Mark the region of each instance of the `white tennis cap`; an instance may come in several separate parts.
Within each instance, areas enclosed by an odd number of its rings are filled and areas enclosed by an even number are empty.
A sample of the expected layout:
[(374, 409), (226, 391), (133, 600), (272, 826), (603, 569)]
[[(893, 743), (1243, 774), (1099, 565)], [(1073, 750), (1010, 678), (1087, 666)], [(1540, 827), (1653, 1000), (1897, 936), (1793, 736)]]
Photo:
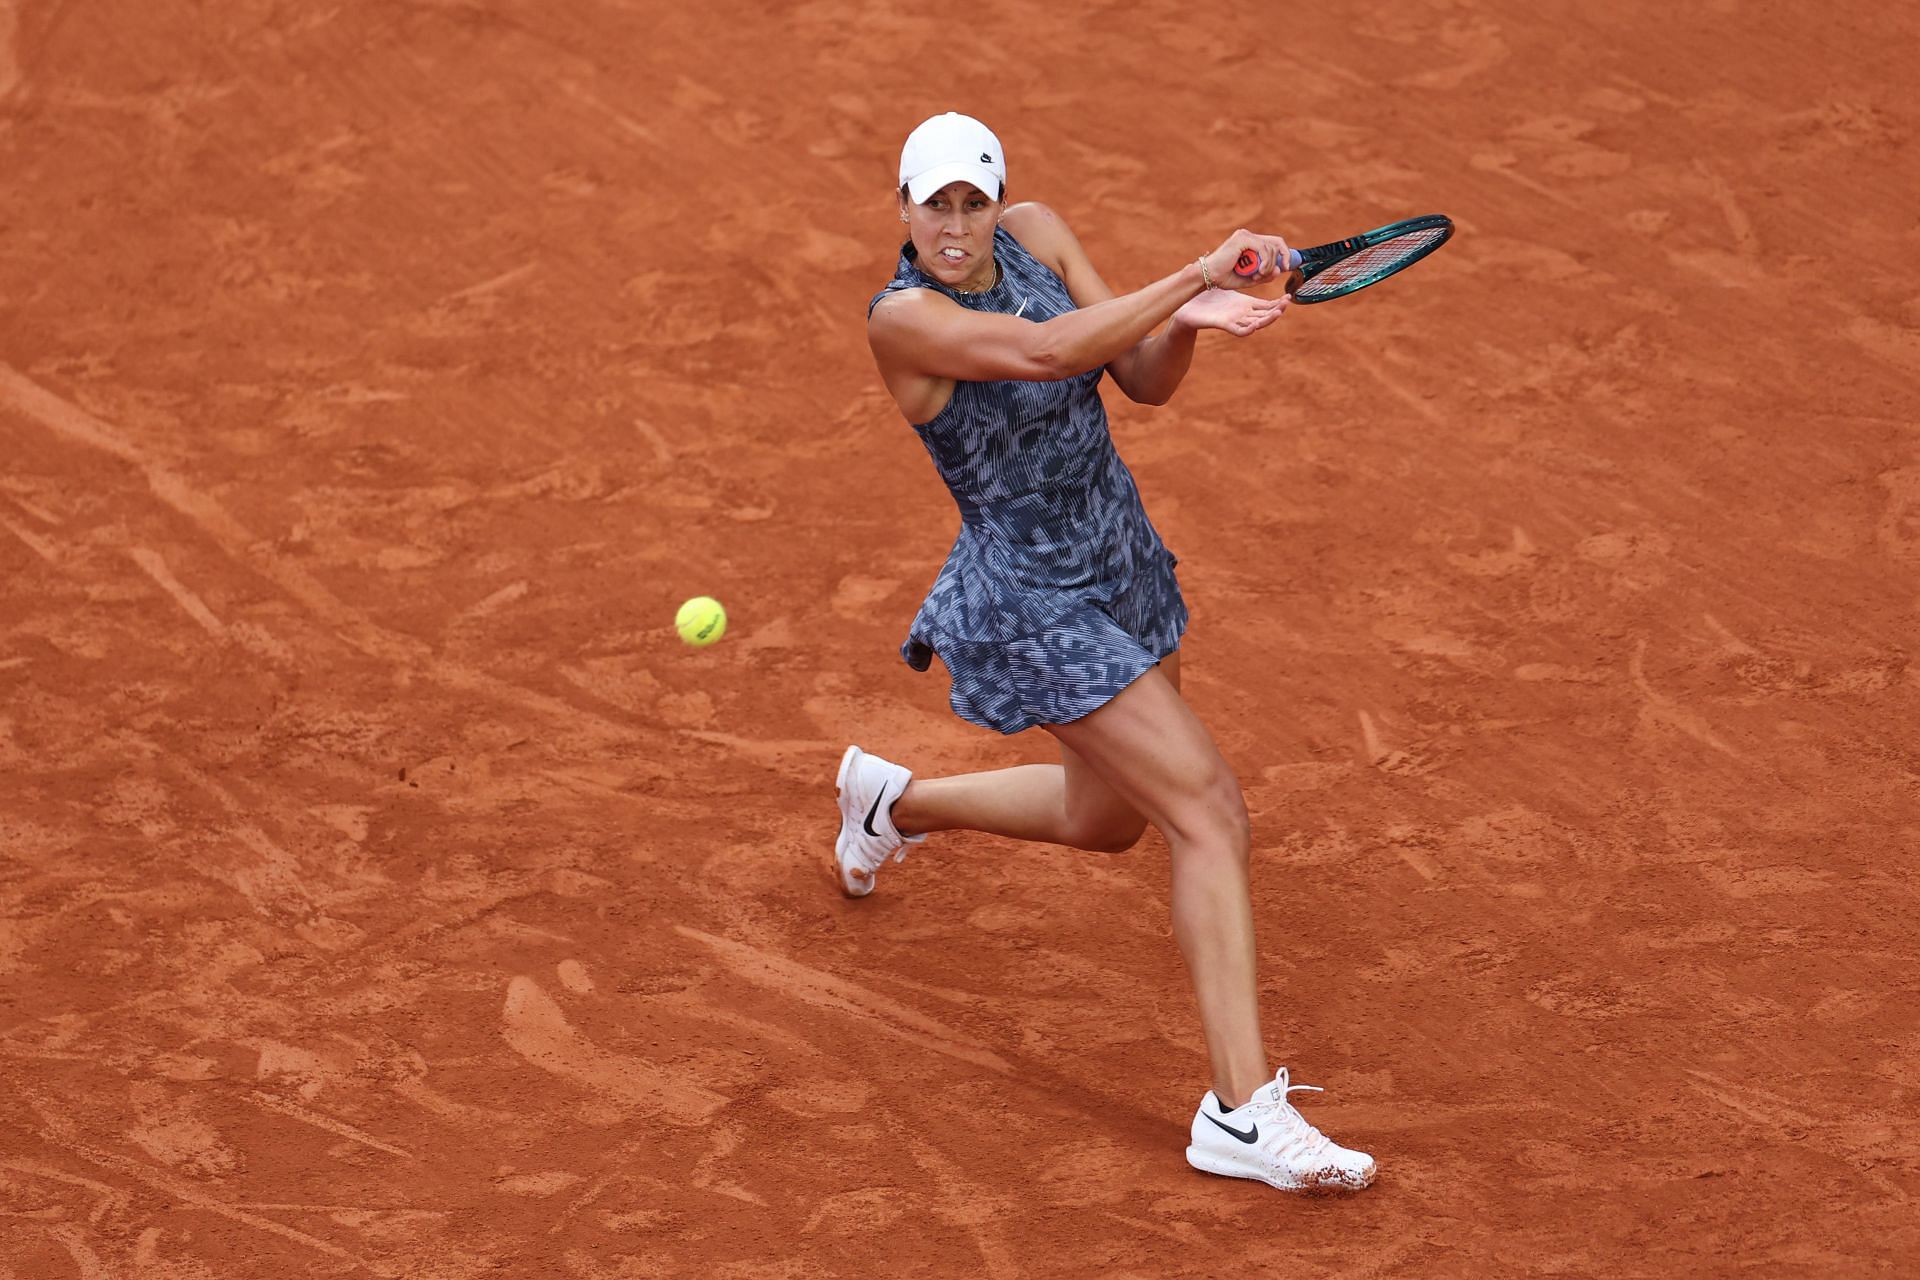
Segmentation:
[(950, 112), (924, 120), (909, 136), (902, 148), (899, 179), (916, 205), (954, 181), (968, 181), (995, 200), (1000, 198), (1005, 182), (1004, 156), (997, 138), (984, 124), (966, 115)]

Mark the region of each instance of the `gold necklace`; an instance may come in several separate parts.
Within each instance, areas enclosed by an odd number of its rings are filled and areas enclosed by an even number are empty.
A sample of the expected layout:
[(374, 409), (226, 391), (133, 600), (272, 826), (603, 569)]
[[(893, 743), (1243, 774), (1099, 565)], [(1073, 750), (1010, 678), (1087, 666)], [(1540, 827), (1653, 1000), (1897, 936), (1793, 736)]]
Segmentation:
[(976, 295), (989, 292), (999, 284), (1001, 275), (996, 256), (992, 261), (994, 269), (993, 279), (988, 285), (978, 289), (968, 289), (957, 286), (952, 286), (956, 292), (969, 295)]

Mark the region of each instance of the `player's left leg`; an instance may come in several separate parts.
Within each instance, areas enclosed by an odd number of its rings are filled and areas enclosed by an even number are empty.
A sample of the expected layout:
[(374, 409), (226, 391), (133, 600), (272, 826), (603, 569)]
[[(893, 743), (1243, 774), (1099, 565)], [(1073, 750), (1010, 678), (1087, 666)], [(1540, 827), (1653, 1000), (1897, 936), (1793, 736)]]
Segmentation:
[[(1103, 852), (1121, 852), (1134, 846), (1145, 829), (1147, 819), (1116, 792), (1066, 742), (1060, 742), (1060, 765), (1028, 765), (940, 778), (914, 778), (892, 806), (892, 822), (903, 837), (948, 830), (974, 830), (1025, 840)], [(1178, 652), (1162, 660), (1158, 667), (1177, 690), (1180, 680)]]

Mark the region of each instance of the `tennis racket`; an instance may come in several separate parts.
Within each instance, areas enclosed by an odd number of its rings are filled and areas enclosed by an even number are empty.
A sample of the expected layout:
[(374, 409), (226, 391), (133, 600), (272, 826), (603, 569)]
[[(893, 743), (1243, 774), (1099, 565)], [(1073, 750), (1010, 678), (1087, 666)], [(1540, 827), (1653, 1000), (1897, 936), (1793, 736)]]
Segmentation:
[[(1290, 250), (1290, 268), (1299, 271), (1303, 280), (1292, 296), (1301, 304), (1322, 302), (1350, 294), (1384, 280), (1432, 253), (1449, 239), (1455, 227), (1446, 215), (1432, 214), (1403, 220), (1348, 238), (1301, 250)], [(1235, 263), (1234, 272), (1243, 278), (1257, 275), (1262, 265), (1256, 252), (1246, 249)]]

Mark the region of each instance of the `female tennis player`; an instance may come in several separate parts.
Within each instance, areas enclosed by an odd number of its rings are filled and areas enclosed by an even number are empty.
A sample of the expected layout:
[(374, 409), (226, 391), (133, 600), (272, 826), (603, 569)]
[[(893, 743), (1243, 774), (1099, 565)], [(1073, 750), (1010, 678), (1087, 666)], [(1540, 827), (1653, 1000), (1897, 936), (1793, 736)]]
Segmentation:
[[(1178, 647), (1188, 619), (1170, 555), (1145, 513), (1130, 473), (1113, 448), (1098, 387), (1103, 372), (1135, 402), (1165, 404), (1188, 372), (1198, 330), (1215, 329), (1246, 337), (1279, 319), (1289, 298), (1263, 300), (1243, 290), (1283, 278), (1288, 249), (1281, 237), (1237, 231), (1216, 248), (1136, 292), (1115, 295), (1064, 220), (1042, 203), (1005, 204), (1005, 161), (998, 139), (979, 121), (952, 112), (923, 122), (901, 151), (899, 209), (908, 234), (893, 278), (869, 306), (869, 342), (887, 388), (924, 443), (963, 515), (959, 537), (911, 627), (901, 655), (922, 671), (937, 654), (951, 677), (950, 705), (965, 720), (1009, 735), (1038, 725), (1058, 740), (1061, 762), (928, 780), (851, 745), (839, 763), (837, 869), (847, 895), (870, 894), (880, 864), (936, 831), (966, 829), (1111, 853), (1132, 847), (1150, 821), (1171, 847), (1173, 929), (1197, 994), (1214, 1079), (1193, 1120), (1188, 1159), (1195, 1168), (1297, 1191), (1354, 1190), (1372, 1182), (1375, 1161), (1331, 1142), (1290, 1106), (1288, 1070), (1270, 1076), (1259, 1021), (1246, 807), (1235, 775), (1179, 691)], [(1243, 278), (1232, 269), (1244, 251), (1258, 256), (1259, 270)]]

